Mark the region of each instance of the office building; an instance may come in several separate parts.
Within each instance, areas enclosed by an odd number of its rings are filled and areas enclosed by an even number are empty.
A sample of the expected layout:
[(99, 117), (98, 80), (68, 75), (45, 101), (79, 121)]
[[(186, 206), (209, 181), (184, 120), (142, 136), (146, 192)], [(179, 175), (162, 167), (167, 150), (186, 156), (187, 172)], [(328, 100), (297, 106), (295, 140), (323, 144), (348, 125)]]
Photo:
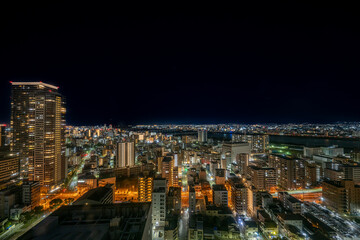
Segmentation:
[(65, 159), (61, 157), (64, 151), (65, 111), (63, 96), (59, 94), (58, 87), (48, 84), (40, 82), (12, 82), (11, 113), (11, 138), (10, 150), (14, 153), (19, 154), (20, 160), (20, 177), (32, 181), (39, 181), (42, 186), (48, 189), (55, 185), (60, 183), (65, 177)]
[(244, 177), (246, 177), (247, 173), (247, 169), (249, 164), (249, 154), (245, 153), (241, 153), (236, 156), (236, 161), (239, 168), (240, 174)]
[(305, 187), (306, 180), (305, 175), (305, 161), (301, 159), (291, 158), (283, 155), (269, 154), (269, 166), (276, 169), (277, 181), (279, 188), (285, 190), (300, 189)]
[(344, 148), (340, 148), (337, 146), (331, 146), (329, 147), (321, 147), (321, 149), (324, 155), (335, 157), (338, 156), (343, 156), (344, 154)]
[(196, 212), (196, 193), (194, 188), (192, 187), (190, 187), (189, 190), (189, 214), (192, 215), (190, 214), (195, 214)]
[(20, 202), (21, 190), (18, 186), (11, 186), (8, 188), (0, 190), (0, 219), (4, 217), (9, 217), (10, 211), (15, 205), (16, 204)]
[(255, 166), (251, 166), (248, 168), (248, 172), (250, 179), (251, 177), (251, 184), (258, 190), (269, 191), (273, 191), (276, 186), (276, 181), (277, 177), (276, 174), (276, 170), (273, 168), (262, 168)]
[(344, 172), (344, 177), (345, 179), (349, 179), (353, 180), (355, 184), (360, 184), (360, 166), (358, 165), (343, 165), (342, 168)]
[(179, 184), (179, 180), (181, 183), (181, 178), (179, 178), (179, 167), (173, 167), (172, 172), (172, 185), (173, 187), (177, 187), (181, 186)]
[(282, 204), (283, 204), (284, 208), (290, 211), (294, 214), (301, 214), (302, 211), (301, 210), (302, 202), (296, 198), (292, 196), (287, 192), (278, 192), (278, 197)]
[(222, 147), (222, 154), (224, 159), (225, 157), (226, 161), (226, 165), (229, 166), (229, 164), (233, 163), (234, 161), (236, 164), (236, 156), (241, 153), (243, 153), (250, 154), (251, 152), (250, 144), (246, 142), (232, 142), (228, 143), (224, 143)]
[(152, 239), (160, 240), (164, 239), (165, 232), (165, 228), (166, 206), (166, 190), (167, 188), (166, 179), (161, 178), (159, 179), (154, 179), (154, 184), (152, 196), (152, 224), (153, 228), (152, 235)]
[(203, 129), (199, 129), (198, 132), (198, 142), (203, 142), (201, 143), (207, 142), (207, 130)]
[(170, 214), (172, 215), (167, 215), (166, 217), (165, 234), (164, 239), (169, 240), (178, 240), (179, 238), (179, 220), (179, 215), (177, 214)]
[(251, 135), (233, 134), (232, 137), (232, 142), (245, 142), (249, 143), (250, 147), (252, 153), (265, 153), (267, 148), (268, 148), (269, 142), (269, 136), (267, 135), (263, 135), (259, 134)]
[(31, 209), (33, 209), (40, 204), (40, 183), (38, 182), (28, 181), (24, 181), (23, 185), (22, 186), (22, 203), (27, 206), (31, 205)]
[(0, 152), (0, 185), (7, 184), (11, 181), (10, 180), (15, 178), (18, 176), (19, 166), (19, 157), (15, 155), (8, 152)]
[(322, 151), (320, 147), (304, 147), (303, 149), (303, 153), (304, 157), (312, 158), (314, 154), (315, 155), (318, 155), (322, 153)]
[(224, 169), (217, 169), (219, 168), (215, 169), (215, 184), (220, 185), (221, 185), (225, 184), (226, 176), (226, 170)]
[(246, 214), (248, 208), (247, 204), (248, 200), (248, 189), (243, 183), (241, 179), (237, 177), (232, 177), (228, 179), (227, 187), (228, 186), (230, 187), (228, 187), (230, 198), (230, 202), (229, 206), (231, 207), (232, 211), (234, 211), (238, 214), (242, 215)]
[(212, 186), (213, 192), (213, 203), (216, 205), (228, 206), (228, 192), (224, 185), (214, 185)]
[(181, 209), (181, 187), (170, 187), (169, 190), (167, 197), (167, 201), (166, 202), (168, 211), (169, 210), (171, 210), (179, 213)]
[[(161, 173), (162, 177), (163, 178), (167, 180), (167, 186), (169, 187), (173, 186), (174, 175), (173, 171), (174, 167), (174, 160), (172, 156), (167, 156), (163, 158), (162, 163), (162, 169)], [(176, 177), (175, 181), (177, 179)]]
[(121, 142), (117, 143), (116, 162), (116, 167), (131, 167), (135, 165), (135, 149), (134, 142)]
[(354, 184), (354, 181), (350, 180), (342, 180), (340, 181), (325, 181), (322, 183), (323, 193), (323, 204), (328, 207), (328, 208), (341, 214), (346, 214), (355, 213), (360, 210), (360, 186)]
[(313, 162), (305, 161), (305, 178), (306, 186), (316, 186), (318, 182), (320, 179), (320, 166), (319, 166)]

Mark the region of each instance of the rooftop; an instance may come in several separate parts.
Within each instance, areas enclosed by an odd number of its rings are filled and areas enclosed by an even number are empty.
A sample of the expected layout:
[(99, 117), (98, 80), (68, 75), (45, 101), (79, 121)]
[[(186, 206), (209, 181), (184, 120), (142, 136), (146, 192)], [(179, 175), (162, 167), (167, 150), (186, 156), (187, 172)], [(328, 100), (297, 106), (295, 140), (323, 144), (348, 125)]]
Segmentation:
[(91, 205), (74, 205), (64, 206), (57, 210), (24, 235), (22, 239), (34, 239), (38, 240), (53, 239), (59, 240), (66, 239), (72, 240), (79, 239), (142, 239), (149, 229), (145, 229), (151, 203), (123, 203), (119, 204)]
[(42, 85), (47, 87), (52, 88), (57, 90), (59, 87), (45, 83), (41, 82), (11, 82), (12, 85)]
[(212, 186), (213, 190), (214, 191), (227, 191), (227, 190), (224, 185), (214, 185)]
[(97, 187), (99, 188), (92, 189), (87, 192), (78, 199), (75, 203), (84, 200), (90, 200), (98, 202), (102, 202), (101, 201), (105, 196), (109, 194), (110, 191), (113, 191), (112, 188), (108, 187)]

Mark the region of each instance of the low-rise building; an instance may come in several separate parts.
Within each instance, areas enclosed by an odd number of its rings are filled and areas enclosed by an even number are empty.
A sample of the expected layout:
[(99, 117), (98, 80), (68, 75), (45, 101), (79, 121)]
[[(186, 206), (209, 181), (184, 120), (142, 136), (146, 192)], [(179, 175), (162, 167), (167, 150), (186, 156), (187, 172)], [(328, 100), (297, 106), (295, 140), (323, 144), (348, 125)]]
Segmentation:
[(114, 186), (112, 185), (107, 185), (104, 187), (100, 187), (93, 189), (90, 190), (73, 203), (73, 205), (89, 205), (106, 204), (110, 204), (114, 202)]
[(224, 185), (214, 185), (212, 186), (213, 190), (213, 203), (216, 205), (220, 205), (227, 206), (228, 204), (228, 192)]

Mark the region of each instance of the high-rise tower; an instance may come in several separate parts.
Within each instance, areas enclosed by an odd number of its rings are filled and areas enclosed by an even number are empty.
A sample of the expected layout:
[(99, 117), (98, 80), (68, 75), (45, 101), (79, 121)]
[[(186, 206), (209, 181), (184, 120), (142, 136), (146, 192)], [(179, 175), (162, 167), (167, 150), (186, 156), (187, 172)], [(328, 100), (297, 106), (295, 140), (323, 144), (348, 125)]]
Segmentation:
[(207, 142), (207, 130), (203, 129), (199, 129), (198, 132), (198, 142)]
[(116, 163), (116, 167), (125, 167), (130, 166), (130, 167), (135, 165), (135, 151), (134, 142), (120, 142), (117, 144)]
[(65, 162), (62, 156), (64, 148), (65, 113), (64, 100), (63, 96), (58, 93), (58, 87), (48, 84), (40, 82), (12, 82), (11, 117), (11, 138), (10, 150), (19, 155), (20, 161), (20, 177), (32, 181), (39, 181), (42, 186), (49, 188), (54, 185), (60, 183), (65, 177)]

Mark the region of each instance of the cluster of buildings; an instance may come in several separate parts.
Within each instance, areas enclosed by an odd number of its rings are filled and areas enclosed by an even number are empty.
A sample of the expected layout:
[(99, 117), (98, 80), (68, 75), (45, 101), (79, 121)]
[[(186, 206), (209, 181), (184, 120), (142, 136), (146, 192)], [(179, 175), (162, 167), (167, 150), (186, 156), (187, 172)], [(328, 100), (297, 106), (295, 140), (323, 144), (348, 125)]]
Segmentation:
[(58, 91), (58, 87), (48, 84), (40, 82), (11, 82), (12, 87), (11, 100), (11, 120), (9, 125), (0, 125), (0, 219), (9, 218), (14, 220), (18, 219), (20, 213), (32, 210), (40, 204), (40, 196), (41, 192), (48, 192), (62, 184), (67, 175), (65, 152), (65, 99)]
[(133, 128), (140, 130), (149, 130), (167, 132), (184, 132), (186, 133), (195, 132), (201, 129), (206, 129), (210, 132), (215, 133), (235, 133), (243, 135), (251, 134), (250, 135), (262, 134), (273, 135), (298, 136), (340, 138), (360, 138), (360, 124), (357, 122), (337, 122), (339, 123), (319, 124), (306, 123), (300, 124), (295, 123), (281, 124), (272, 123), (262, 124), (204, 124), (200, 125), (194, 124), (186, 124), (178, 125), (174, 124), (154, 125), (137, 125)]
[[(358, 239), (360, 235), (360, 226), (347, 216), (356, 218), (360, 211), (360, 166), (356, 156), (345, 153), (344, 149), (336, 146), (324, 147), (301, 147), (286, 153), (269, 147), (269, 135), (296, 129), (295, 133), (311, 134), (311, 129), (324, 133), (324, 129), (332, 134), (341, 131), (348, 133), (350, 127), (326, 125), (320, 126), (280, 125), (160, 125), (117, 128), (111, 125), (97, 126), (65, 126), (65, 98), (59, 94), (58, 87), (40, 82), (12, 82), (11, 125), (0, 125), (0, 217), (19, 222), (21, 213), (34, 210), (38, 206), (48, 209), (50, 200), (62, 199), (65, 203), (51, 210), (52, 214), (24, 235), (22, 239), (72, 239), (76, 238), (101, 239), (246, 239)], [(212, 138), (209, 133), (232, 132), (231, 139)]]

